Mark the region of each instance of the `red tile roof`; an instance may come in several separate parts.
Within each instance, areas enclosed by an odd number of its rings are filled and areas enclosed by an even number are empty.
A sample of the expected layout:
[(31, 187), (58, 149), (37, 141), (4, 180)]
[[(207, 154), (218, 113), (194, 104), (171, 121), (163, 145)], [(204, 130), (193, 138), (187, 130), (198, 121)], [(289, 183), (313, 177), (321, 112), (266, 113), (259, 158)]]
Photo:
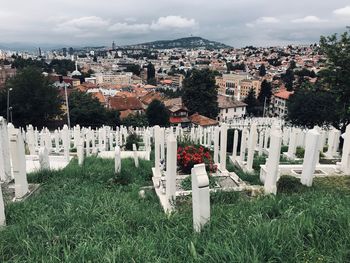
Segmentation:
[(282, 99), (288, 100), (290, 96), (291, 95), (295, 92), (288, 91), (285, 89), (280, 89), (278, 92), (274, 93), (274, 96)]
[(110, 98), (110, 107), (113, 109), (121, 111), (128, 110), (143, 110), (142, 103), (135, 97), (115, 97), (117, 96)]
[(195, 113), (189, 117), (190, 121), (194, 124), (202, 126), (211, 126), (218, 125), (219, 123), (218, 121), (211, 119), (205, 116), (201, 115), (197, 113)]

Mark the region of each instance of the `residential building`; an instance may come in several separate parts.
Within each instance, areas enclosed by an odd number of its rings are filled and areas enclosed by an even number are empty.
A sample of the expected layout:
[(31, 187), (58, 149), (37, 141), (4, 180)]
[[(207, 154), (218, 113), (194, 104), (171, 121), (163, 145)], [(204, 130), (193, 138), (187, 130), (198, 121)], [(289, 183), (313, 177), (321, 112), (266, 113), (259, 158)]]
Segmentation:
[(218, 121), (222, 121), (223, 122), (228, 121), (235, 118), (239, 118), (243, 117), (246, 113), (246, 108), (247, 104), (244, 103), (239, 101), (235, 100), (232, 96), (218, 95), (218, 98), (219, 114), (217, 118)]
[(277, 92), (272, 95), (271, 100), (270, 113), (272, 116), (279, 117), (283, 118), (284, 117), (288, 114), (287, 105), (288, 98), (295, 92), (287, 91), (284, 87)]

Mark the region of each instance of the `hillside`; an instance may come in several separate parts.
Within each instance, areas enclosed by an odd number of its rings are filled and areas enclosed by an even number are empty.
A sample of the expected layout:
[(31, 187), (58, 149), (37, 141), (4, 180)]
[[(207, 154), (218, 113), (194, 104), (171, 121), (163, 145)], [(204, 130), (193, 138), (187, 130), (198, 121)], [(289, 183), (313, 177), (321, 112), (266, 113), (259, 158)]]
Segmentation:
[(203, 48), (218, 49), (227, 48), (231, 47), (220, 42), (212, 41), (199, 37), (185, 37), (187, 38), (183, 38), (172, 40), (162, 40), (144, 43), (134, 45), (130, 45), (129, 47), (138, 48), (143, 48), (147, 49), (151, 48), (156, 49), (160, 49), (181, 48)]

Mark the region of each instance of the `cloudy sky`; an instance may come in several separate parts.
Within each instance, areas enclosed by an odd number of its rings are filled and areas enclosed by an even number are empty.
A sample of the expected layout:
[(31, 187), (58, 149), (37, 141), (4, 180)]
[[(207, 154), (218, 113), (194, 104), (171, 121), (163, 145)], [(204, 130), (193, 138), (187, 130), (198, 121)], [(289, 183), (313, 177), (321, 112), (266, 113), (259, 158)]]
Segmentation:
[(335, 32), (344, 32), (350, 24), (350, 0), (296, 0), (292, 1), (282, 0), (171, 0), (2, 0), (0, 11), (0, 43), (8, 43), (19, 42), (36, 44), (73, 45), (109, 45), (113, 39), (117, 45), (137, 43), (162, 39), (171, 39), (193, 35), (215, 40), (237, 47), (248, 45), (264, 46), (271, 45), (280, 45), (288, 43), (310, 43), (319, 41), (319, 35), (328, 35)]

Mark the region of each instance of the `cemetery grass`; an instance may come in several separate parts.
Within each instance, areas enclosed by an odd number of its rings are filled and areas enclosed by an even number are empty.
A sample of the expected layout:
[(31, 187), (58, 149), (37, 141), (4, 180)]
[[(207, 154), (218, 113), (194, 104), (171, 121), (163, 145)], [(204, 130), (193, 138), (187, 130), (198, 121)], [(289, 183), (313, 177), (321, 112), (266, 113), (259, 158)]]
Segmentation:
[(75, 159), (63, 171), (34, 173), (29, 176), (29, 181), (42, 184), (40, 191), (24, 202), (6, 204), (7, 227), (0, 231), (0, 262), (350, 262), (350, 177), (316, 179), (313, 188), (302, 187), (295, 178), (282, 178), (279, 184), (280, 193), (276, 196), (262, 196), (254, 198), (238, 193), (217, 193), (211, 195), (211, 221), (203, 230), (201, 234), (194, 234), (192, 228), (192, 210), (190, 197), (179, 200), (179, 210), (170, 216), (164, 214), (153, 191), (147, 191), (144, 199), (140, 198), (138, 193), (141, 186), (150, 184), (152, 162), (140, 160), (140, 169), (135, 169), (131, 159), (122, 160), (122, 173), (130, 177), (129, 184), (123, 185), (112, 183), (114, 164), (113, 160), (105, 160), (92, 157), (86, 159), (83, 168), (79, 167)]

